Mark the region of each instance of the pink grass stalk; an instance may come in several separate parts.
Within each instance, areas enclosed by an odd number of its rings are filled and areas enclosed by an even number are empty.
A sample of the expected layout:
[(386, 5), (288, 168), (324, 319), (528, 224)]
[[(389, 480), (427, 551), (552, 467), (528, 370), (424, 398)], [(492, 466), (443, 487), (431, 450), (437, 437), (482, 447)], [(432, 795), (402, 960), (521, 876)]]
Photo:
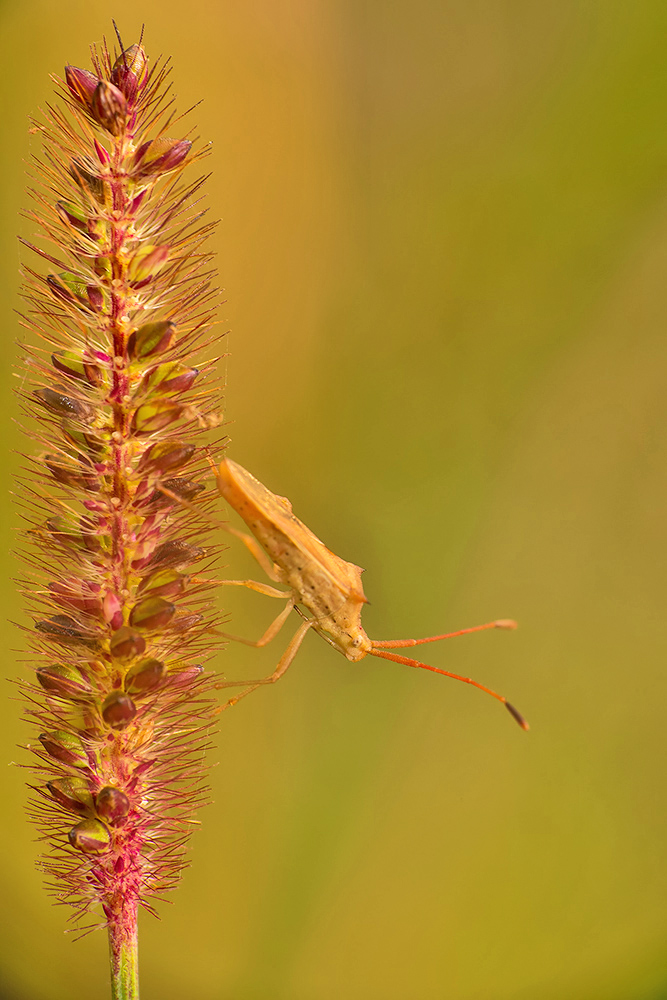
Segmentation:
[(73, 906), (84, 927), (100, 925), (99, 911), (109, 932), (113, 998), (137, 997), (137, 917), (139, 906), (149, 910), (179, 879), (195, 810), (206, 797), (203, 759), (215, 708), (202, 662), (209, 655), (214, 627), (206, 567), (212, 553), (201, 542), (207, 525), (187, 503), (200, 493), (206, 431), (219, 425), (217, 386), (210, 354), (212, 310), (217, 293), (205, 240), (211, 230), (199, 201), (203, 177), (185, 178), (183, 170), (203, 154), (182, 131), (168, 94), (168, 62), (149, 63), (141, 44), (112, 54), (105, 44), (92, 50), (91, 71), (67, 66), (64, 81), (56, 80), (60, 100), (32, 124), (43, 145), (33, 162), (36, 242), (27, 244), (37, 263), (25, 268), (26, 381), (23, 393), (28, 413), (39, 420), (30, 433), (38, 447), (19, 492), (27, 508), (29, 548), (25, 589), (34, 623), (32, 680), (23, 684), (31, 721), (37, 726), (33, 812), (48, 848), (42, 864), (55, 899)]

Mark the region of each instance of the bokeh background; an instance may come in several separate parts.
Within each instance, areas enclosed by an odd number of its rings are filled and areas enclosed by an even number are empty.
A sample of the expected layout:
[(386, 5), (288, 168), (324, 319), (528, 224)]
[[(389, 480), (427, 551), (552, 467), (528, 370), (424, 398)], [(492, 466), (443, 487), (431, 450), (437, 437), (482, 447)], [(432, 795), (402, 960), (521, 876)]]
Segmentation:
[[(19, 636), (4, 619), (22, 620), (15, 591), (9, 491), (20, 447), (10, 369), (17, 332), (18, 212), (26, 203), (27, 116), (50, 98), (49, 75), (70, 62), (86, 66), (88, 44), (110, 34), (113, 14), (129, 44), (145, 21), (149, 54), (171, 53), (180, 108), (205, 98), (197, 113), (201, 135), (214, 141), (210, 210), (223, 221), (214, 243), (226, 296), (221, 329), (229, 329), (228, 396), (232, 456), (293, 501), (296, 511), (338, 554), (367, 567), (365, 625), (374, 638), (418, 636), (508, 615), (521, 621), (516, 634), (489, 633), (427, 648), (429, 661), (475, 677), (509, 695), (532, 721), (525, 736), (493, 701), (461, 684), (380, 661), (348, 664), (313, 634), (285, 680), (224, 714), (212, 774), (214, 806), (202, 813), (189, 871), (160, 923), (146, 917), (141, 926), (142, 996), (215, 1000), (660, 1000), (667, 997), (665, 803), (665, 567), (667, 557), (667, 7), (662, 0), (164, 0), (4, 0), (0, 5), (2, 416), (2, 673), (20, 673)], [(1, 1000), (106, 999), (106, 943), (101, 933), (77, 943), (63, 934), (66, 913), (48, 902), (33, 866), (38, 849), (23, 813), (25, 771), (1, 768)], [(237, 632), (258, 636), (274, 610), (270, 601), (241, 591), (225, 595)], [(230, 648), (216, 664), (231, 677), (269, 673), (279, 652)], [(0, 730), (4, 765), (26, 757), (14, 746), (28, 738), (8, 683)], [(233, 547), (228, 556), (231, 575), (253, 575), (250, 559)]]

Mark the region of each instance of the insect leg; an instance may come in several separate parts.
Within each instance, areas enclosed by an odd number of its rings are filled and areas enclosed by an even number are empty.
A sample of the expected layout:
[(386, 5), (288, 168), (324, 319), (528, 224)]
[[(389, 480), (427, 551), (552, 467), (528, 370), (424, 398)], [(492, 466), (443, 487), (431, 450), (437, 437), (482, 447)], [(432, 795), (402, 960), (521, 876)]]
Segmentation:
[(300, 625), (278, 663), (277, 667), (271, 675), (259, 680), (247, 682), (226, 682), (215, 684), (216, 688), (221, 688), (240, 685), (245, 683), (249, 686), (237, 696), (229, 700), (220, 710), (221, 711), (236, 704), (242, 698), (262, 685), (275, 683), (282, 677), (291, 664), (307, 632), (315, 623), (315, 619), (309, 619)]
[[(295, 600), (293, 596), (290, 596), (285, 607), (276, 618), (269, 626), (259, 640), (251, 640), (227, 633), (221, 633), (224, 637), (253, 647), (260, 648), (268, 644), (278, 633), (287, 619), (294, 606)], [(218, 687), (230, 686), (230, 684), (243, 684), (249, 682), (243, 681), (237, 682), (228, 682), (215, 686)], [(245, 581), (239, 581), (242, 585)], [(247, 581), (252, 584), (255, 581)], [(280, 596), (284, 597), (285, 595), (281, 593)]]
[(195, 505), (177, 495), (170, 490), (163, 487), (158, 487), (159, 491), (184, 507), (194, 512), (198, 516), (207, 520), (241, 540), (270, 579), (275, 582), (280, 582), (277, 568), (269, 558), (259, 544), (252, 536), (238, 530), (201, 510)]
[(266, 596), (281, 598), (287, 597), (289, 592), (280, 590), (259, 582), (250, 580), (222, 580), (217, 582), (221, 585), (243, 586)]
[(224, 530), (238, 538), (246, 547), (264, 571), (270, 580), (276, 582), (280, 582), (280, 578), (277, 572), (277, 568), (264, 551), (254, 537), (227, 525), (221, 525)]

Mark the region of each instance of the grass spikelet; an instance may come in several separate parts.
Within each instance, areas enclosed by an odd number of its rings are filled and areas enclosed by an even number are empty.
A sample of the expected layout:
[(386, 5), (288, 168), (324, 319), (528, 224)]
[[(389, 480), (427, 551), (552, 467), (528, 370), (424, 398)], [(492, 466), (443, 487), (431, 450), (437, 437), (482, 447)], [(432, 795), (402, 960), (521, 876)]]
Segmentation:
[(207, 569), (213, 554), (202, 539), (206, 522), (175, 499), (193, 500), (201, 491), (205, 433), (220, 424), (210, 328), (217, 290), (206, 241), (211, 229), (200, 203), (203, 178), (188, 168), (205, 154), (175, 115), (168, 89), (169, 63), (149, 63), (141, 43), (112, 53), (105, 43), (92, 49), (91, 70), (67, 66), (64, 80), (55, 79), (60, 99), (32, 124), (43, 145), (33, 161), (35, 242), (25, 242), (33, 258), (25, 267), (25, 326), (30, 332), (22, 394), (36, 444), (21, 491), (28, 522), (26, 595), (34, 622), (29, 641), (34, 655), (31, 679), (23, 684), (29, 715), (36, 727), (33, 811), (47, 848), (43, 866), (55, 897), (94, 925), (96, 912), (109, 929), (114, 997), (136, 996), (136, 928), (138, 907), (149, 909), (178, 881), (194, 812), (206, 797), (203, 759), (214, 708), (204, 667), (214, 630)]

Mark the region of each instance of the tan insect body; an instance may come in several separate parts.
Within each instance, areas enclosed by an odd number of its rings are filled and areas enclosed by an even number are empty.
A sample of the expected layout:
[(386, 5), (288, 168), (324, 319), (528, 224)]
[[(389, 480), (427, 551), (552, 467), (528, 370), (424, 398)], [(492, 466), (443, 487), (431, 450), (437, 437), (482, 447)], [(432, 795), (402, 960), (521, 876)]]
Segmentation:
[(358, 661), (371, 652), (372, 644), (360, 622), (361, 607), (367, 602), (361, 580), (362, 569), (332, 553), (313, 532), (293, 514), (291, 502), (285, 498), (274, 494), (237, 463), (227, 459), (221, 463), (217, 479), (219, 491), (233, 509), (240, 515), (273, 562), (273, 579), (288, 586), (314, 618), (313, 630), (330, 640), (349, 661)]
[(503, 703), (518, 724), (525, 729), (529, 728), (524, 718), (504, 697), (476, 681), (395, 653), (390, 651), (491, 628), (511, 629), (517, 627), (512, 620), (499, 620), (476, 627), (421, 639), (379, 641), (370, 639), (363, 628), (360, 618), (363, 604), (367, 603), (361, 580), (362, 569), (331, 552), (317, 536), (293, 514), (290, 501), (273, 493), (240, 465), (227, 459), (215, 470), (219, 492), (242, 518), (252, 533), (252, 537), (230, 528), (226, 529), (241, 539), (273, 582), (286, 585), (290, 590), (282, 591), (251, 580), (227, 580), (222, 583), (246, 587), (266, 595), (286, 599), (285, 607), (259, 641), (252, 642), (235, 636), (229, 637), (256, 646), (266, 645), (278, 632), (292, 610), (300, 604), (311, 616), (302, 613), (303, 620), (271, 676), (255, 681), (222, 682), (219, 687), (247, 685), (246, 690), (226, 704), (231, 705), (261, 685), (277, 681), (287, 670), (308, 630), (312, 628), (352, 662), (359, 661), (369, 654), (414, 667), (422, 668), (457, 679), (481, 689)]

